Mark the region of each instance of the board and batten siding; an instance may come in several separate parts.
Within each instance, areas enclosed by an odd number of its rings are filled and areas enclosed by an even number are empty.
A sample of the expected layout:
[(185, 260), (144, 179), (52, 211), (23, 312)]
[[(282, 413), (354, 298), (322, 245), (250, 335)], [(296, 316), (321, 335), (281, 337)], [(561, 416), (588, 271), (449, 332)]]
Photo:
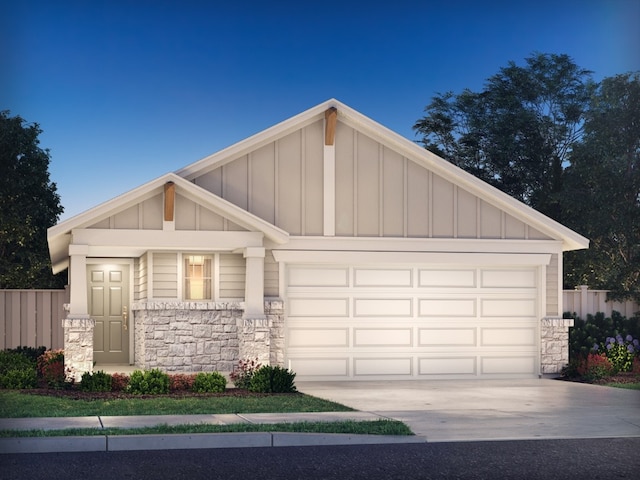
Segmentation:
[(114, 215), (112, 215), (88, 227), (90, 229), (122, 229), (145, 230), (161, 230), (163, 227), (163, 194), (158, 194), (126, 209)]
[(317, 121), (219, 167), (196, 178), (194, 182), (198, 185), (294, 235), (323, 235), (323, 162), (324, 134), (322, 121)]
[[(365, 135), (338, 121), (335, 140), (335, 235), (347, 237), (363, 236), (382, 237), (510, 239), (550, 239), (546, 235)], [(323, 125), (321, 121), (313, 123), (199, 176), (193, 180), (198, 185), (294, 235), (314, 236), (323, 234)]]

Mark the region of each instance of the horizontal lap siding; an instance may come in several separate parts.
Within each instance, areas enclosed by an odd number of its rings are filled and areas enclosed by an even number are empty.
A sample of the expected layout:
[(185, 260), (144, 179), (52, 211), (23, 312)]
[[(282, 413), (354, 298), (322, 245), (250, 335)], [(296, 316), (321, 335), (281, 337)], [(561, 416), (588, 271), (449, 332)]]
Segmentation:
[(19, 346), (27, 346), (34, 347), (43, 346), (54, 349), (63, 348), (62, 320), (65, 316), (63, 305), (69, 301), (67, 290), (0, 290), (0, 349), (15, 348)]
[(178, 294), (178, 268), (177, 261), (178, 255), (175, 253), (152, 253), (153, 263), (153, 298), (177, 298)]
[(222, 254), (219, 256), (220, 262), (220, 298), (244, 298), (245, 294), (245, 260), (242, 255), (230, 254)]

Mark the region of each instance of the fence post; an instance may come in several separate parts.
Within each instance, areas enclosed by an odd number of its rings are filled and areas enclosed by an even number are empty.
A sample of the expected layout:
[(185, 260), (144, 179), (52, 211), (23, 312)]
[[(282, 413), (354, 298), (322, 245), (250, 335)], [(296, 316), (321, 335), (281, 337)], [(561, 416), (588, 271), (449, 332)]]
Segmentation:
[(580, 290), (580, 311), (579, 316), (584, 319), (586, 317), (588, 310), (588, 285), (581, 285), (578, 287)]

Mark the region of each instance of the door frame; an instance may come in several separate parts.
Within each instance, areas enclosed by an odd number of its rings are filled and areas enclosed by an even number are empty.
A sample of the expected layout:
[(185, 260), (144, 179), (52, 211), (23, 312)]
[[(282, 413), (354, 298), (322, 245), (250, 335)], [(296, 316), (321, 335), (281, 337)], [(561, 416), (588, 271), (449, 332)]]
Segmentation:
[[(135, 326), (134, 317), (131, 308), (131, 304), (133, 303), (134, 287), (134, 274), (133, 270), (134, 266), (134, 259), (130, 258), (115, 258), (89, 257), (85, 260), (87, 265), (105, 264), (124, 265), (128, 265), (129, 275), (129, 300), (128, 311), (130, 312), (129, 321), (128, 337), (129, 345), (129, 365), (134, 365), (135, 361), (135, 351), (134, 332)], [(90, 279), (87, 277), (87, 293), (89, 290), (89, 285)]]

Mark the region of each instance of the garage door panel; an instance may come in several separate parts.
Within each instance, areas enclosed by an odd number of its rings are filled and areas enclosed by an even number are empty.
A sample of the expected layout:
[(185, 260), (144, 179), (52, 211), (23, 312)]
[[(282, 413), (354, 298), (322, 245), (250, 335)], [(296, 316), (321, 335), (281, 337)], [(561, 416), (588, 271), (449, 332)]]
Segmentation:
[(534, 374), (535, 372), (536, 357), (532, 355), (530, 356), (489, 356), (481, 358), (481, 373), (485, 375), (502, 374)]
[(288, 347), (293, 348), (307, 348), (330, 347), (347, 347), (349, 344), (349, 328), (338, 328), (332, 329), (326, 328), (322, 329), (302, 328), (290, 328), (288, 338)]
[(422, 347), (471, 347), (476, 346), (477, 340), (476, 328), (420, 328), (418, 336), (418, 345)]
[(343, 377), (347, 378), (349, 375), (349, 357), (297, 358), (289, 358), (289, 368), (295, 372), (299, 376), (322, 377)]
[(412, 269), (364, 269), (356, 268), (354, 271), (354, 287), (412, 287)]
[(477, 356), (468, 356), (466, 357), (439, 357), (419, 358), (419, 375), (428, 376), (466, 375), (477, 375)]
[(413, 342), (412, 339), (412, 329), (408, 328), (402, 329), (360, 329), (356, 328), (354, 331), (354, 347), (370, 347), (374, 346), (381, 347), (411, 347)]
[(509, 299), (503, 298), (485, 299), (481, 299), (481, 317), (536, 317), (536, 303), (534, 299), (530, 298)]
[(483, 270), (481, 273), (481, 288), (505, 288), (509, 289), (514, 288), (536, 288), (537, 276), (535, 271), (531, 270)]
[(299, 297), (289, 299), (289, 315), (296, 317), (349, 317), (349, 298), (329, 298)]
[(329, 287), (349, 287), (349, 268), (324, 268), (290, 267), (288, 279), (289, 286), (296, 287), (304, 287), (313, 286), (318, 287), (322, 286)]
[(405, 358), (354, 358), (354, 374), (356, 377), (361, 376), (408, 376), (412, 374), (412, 360), (409, 356)]
[(354, 317), (408, 317), (412, 316), (412, 298), (381, 299), (361, 298), (354, 298)]
[(537, 333), (535, 327), (529, 328), (481, 328), (481, 346), (534, 346), (538, 343), (536, 341)]
[(419, 287), (428, 288), (469, 288), (476, 287), (476, 270), (446, 270), (424, 269), (419, 269)]
[(419, 299), (419, 316), (424, 317), (474, 317), (476, 314), (476, 299), (458, 299), (454, 298), (440, 299), (436, 298), (426, 299)]

